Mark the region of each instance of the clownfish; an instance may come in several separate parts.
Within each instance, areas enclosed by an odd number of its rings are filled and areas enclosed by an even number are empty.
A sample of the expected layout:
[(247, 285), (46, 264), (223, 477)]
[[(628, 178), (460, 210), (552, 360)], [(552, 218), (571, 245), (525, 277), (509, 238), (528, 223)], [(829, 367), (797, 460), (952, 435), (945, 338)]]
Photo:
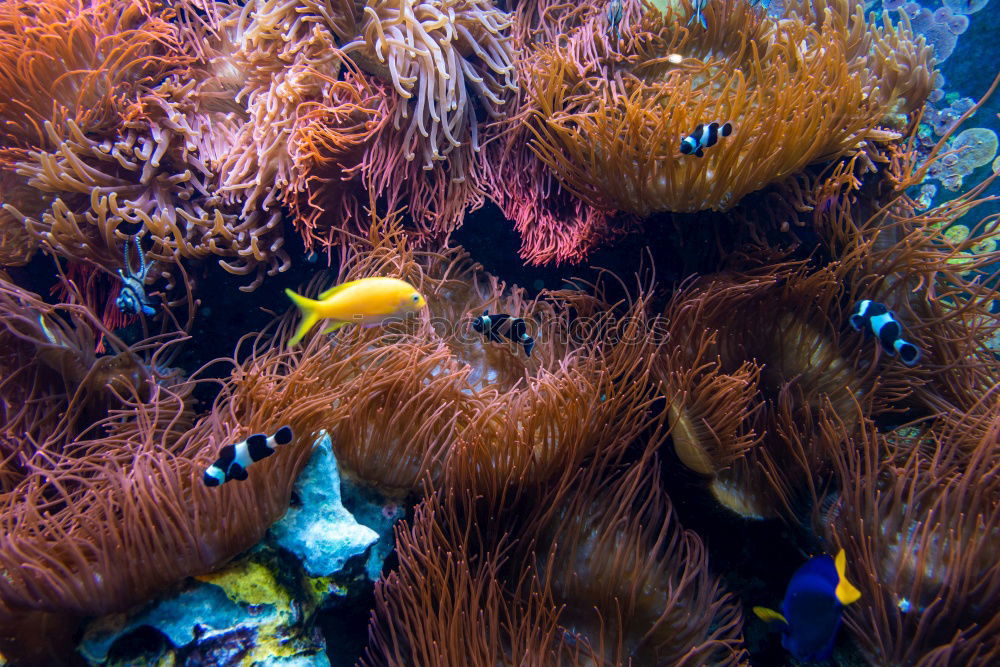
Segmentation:
[(384, 277), (370, 277), (337, 285), (321, 293), (316, 300), (306, 298), (288, 289), (284, 291), (300, 310), (303, 316), (297, 330), (288, 343), (289, 347), (295, 346), (318, 321), (326, 319), (335, 321), (322, 333), (330, 333), (349, 323), (354, 322), (366, 327), (381, 325), (392, 319), (400, 319), (415, 313), (426, 306), (426, 300), (413, 286), (402, 280)]
[(729, 121), (721, 125), (717, 122), (713, 122), (707, 125), (699, 124), (691, 134), (682, 140), (680, 147), (680, 152), (685, 155), (693, 154), (697, 157), (703, 157), (705, 149), (710, 147), (717, 143), (719, 136), (726, 137), (732, 134), (732, 125)]
[(913, 366), (922, 358), (918, 347), (902, 338), (902, 327), (893, 313), (883, 304), (867, 300), (861, 300), (856, 306), (850, 318), (850, 325), (856, 330), (862, 330), (867, 326), (877, 337), (884, 351), (892, 357), (898, 353), (902, 362), (908, 366)]
[(276, 446), (290, 443), (293, 438), (293, 430), (288, 426), (282, 426), (271, 436), (261, 433), (253, 434), (243, 441), (235, 444), (225, 445), (220, 451), (217, 460), (205, 470), (203, 477), (204, 485), (211, 487), (218, 486), (233, 479), (241, 481), (247, 479), (248, 475), (247, 468), (254, 463), (268, 457), (274, 453)]
[(781, 607), (781, 613), (764, 607), (753, 607), (754, 614), (767, 623), (782, 628), (782, 645), (799, 661), (822, 660), (830, 656), (841, 621), (843, 608), (861, 598), (861, 592), (847, 580), (845, 575), (846, 563), (845, 551), (841, 549), (835, 558), (825, 555), (814, 557), (801, 566), (793, 575), (789, 583)]
[(523, 346), (526, 356), (530, 356), (535, 342), (533, 338), (527, 334), (526, 322), (521, 318), (514, 318), (507, 314), (489, 314), (488, 310), (484, 310), (483, 314), (472, 321), (472, 328), (493, 342), (502, 343), (504, 338)]

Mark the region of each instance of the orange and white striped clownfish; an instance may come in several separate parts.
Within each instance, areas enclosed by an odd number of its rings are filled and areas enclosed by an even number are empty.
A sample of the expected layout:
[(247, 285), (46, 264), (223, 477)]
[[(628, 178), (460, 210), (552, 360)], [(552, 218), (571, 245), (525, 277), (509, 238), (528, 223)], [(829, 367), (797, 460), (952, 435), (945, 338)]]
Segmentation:
[(718, 122), (713, 122), (709, 124), (699, 124), (691, 134), (682, 140), (680, 147), (680, 152), (685, 155), (693, 154), (697, 157), (703, 157), (705, 149), (710, 147), (717, 143), (719, 137), (726, 137), (732, 134), (732, 124), (728, 122), (721, 124)]
[(243, 441), (235, 444), (226, 445), (220, 450), (218, 459), (205, 470), (203, 477), (204, 485), (211, 487), (218, 486), (230, 480), (246, 480), (248, 476), (247, 468), (254, 463), (268, 457), (274, 453), (276, 446), (290, 443), (293, 438), (293, 430), (288, 426), (282, 426), (271, 436), (261, 433), (253, 434)]

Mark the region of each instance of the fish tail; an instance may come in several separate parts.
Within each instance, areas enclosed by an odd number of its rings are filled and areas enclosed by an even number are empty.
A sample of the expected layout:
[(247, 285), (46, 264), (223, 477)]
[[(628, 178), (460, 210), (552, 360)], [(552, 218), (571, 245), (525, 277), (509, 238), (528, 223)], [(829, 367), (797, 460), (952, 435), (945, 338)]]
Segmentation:
[(861, 592), (848, 581), (846, 577), (846, 553), (844, 549), (840, 549), (834, 560), (835, 562), (835, 567), (838, 577), (838, 583), (835, 590), (835, 594), (839, 602), (845, 606), (858, 600), (861, 596)]
[(319, 302), (302, 296), (286, 288), (285, 293), (300, 310), (303, 316), (296, 331), (288, 343), (289, 348), (295, 346), (316, 323), (321, 319), (317, 312), (317, 308)]
[(764, 622), (770, 624), (775, 623), (787, 626), (788, 623), (785, 617), (780, 613), (772, 609), (760, 606), (756, 606), (752, 608), (754, 614)]
[(532, 351), (535, 343), (534, 339), (531, 337), (526, 335), (522, 337), (522, 344), (525, 351), (526, 356), (530, 357)]
[(904, 364), (908, 366), (914, 366), (920, 361), (921, 357), (919, 348), (912, 343), (899, 337), (893, 344), (894, 349), (899, 355)]
[(707, 27), (707, 22), (705, 18), (703, 13), (699, 11), (697, 15), (699, 23), (700, 23), (703, 28), (707, 30), (708, 26)]

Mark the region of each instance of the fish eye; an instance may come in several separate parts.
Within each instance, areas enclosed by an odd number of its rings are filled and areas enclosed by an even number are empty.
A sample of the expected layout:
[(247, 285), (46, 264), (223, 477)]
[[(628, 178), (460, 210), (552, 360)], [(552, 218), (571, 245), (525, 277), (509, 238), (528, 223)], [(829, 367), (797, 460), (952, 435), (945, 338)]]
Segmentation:
[(412, 297), (412, 301), (416, 303), (417, 302), (419, 302), (420, 297), (418, 294), (414, 294)]

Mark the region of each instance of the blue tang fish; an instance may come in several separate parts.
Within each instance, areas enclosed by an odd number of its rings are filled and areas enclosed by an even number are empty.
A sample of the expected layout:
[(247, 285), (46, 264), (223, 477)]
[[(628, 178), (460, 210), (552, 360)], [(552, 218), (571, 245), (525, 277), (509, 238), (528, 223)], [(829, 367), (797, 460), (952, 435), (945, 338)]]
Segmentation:
[(789, 582), (781, 608), (781, 613), (764, 607), (754, 607), (753, 612), (764, 621), (775, 626), (780, 626), (782, 633), (782, 645), (799, 661), (822, 660), (830, 657), (845, 606), (858, 600), (862, 595), (845, 577), (846, 559), (845, 552), (842, 548), (834, 559), (825, 554), (809, 560), (796, 571)]

